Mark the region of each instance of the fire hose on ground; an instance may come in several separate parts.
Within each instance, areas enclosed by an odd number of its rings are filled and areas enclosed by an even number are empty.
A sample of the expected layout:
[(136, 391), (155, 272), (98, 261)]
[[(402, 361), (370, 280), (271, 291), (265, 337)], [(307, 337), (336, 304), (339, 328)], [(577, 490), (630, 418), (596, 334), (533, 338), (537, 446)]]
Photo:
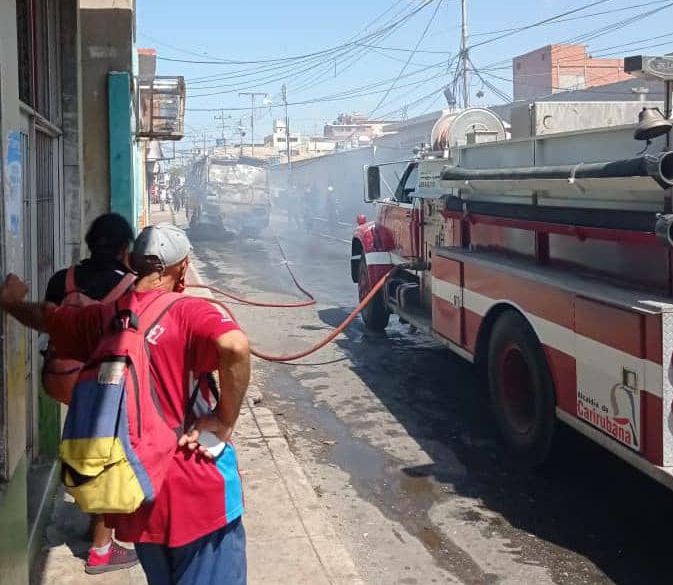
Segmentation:
[[(397, 267), (390, 270), (383, 276), (377, 282), (344, 321), (324, 338), (306, 350), (282, 356), (274, 356), (251, 348), (251, 353), (258, 358), (271, 362), (288, 362), (295, 361), (308, 356), (318, 351), (334, 340), (355, 319), (385, 284), (388, 278)], [(307, 296), (309, 300), (291, 303), (274, 303), (254, 301), (235, 295), (213, 286), (202, 284), (189, 284), (186, 288), (205, 289), (214, 294), (220, 295), (245, 305), (269, 308), (296, 308), (316, 305), (316, 300), (299, 282), (290, 267), (284, 252), (279, 242), (277, 242), (284, 260), (285, 265), (296, 287)], [(210, 302), (222, 308), (231, 319), (238, 322), (231, 308), (219, 299), (211, 298)]]

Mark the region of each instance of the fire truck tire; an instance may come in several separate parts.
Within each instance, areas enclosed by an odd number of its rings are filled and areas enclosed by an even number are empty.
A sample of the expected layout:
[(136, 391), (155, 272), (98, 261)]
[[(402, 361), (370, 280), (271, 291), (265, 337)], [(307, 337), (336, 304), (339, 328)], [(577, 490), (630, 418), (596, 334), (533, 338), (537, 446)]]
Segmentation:
[[(379, 291), (364, 308), (361, 313), (362, 319), (367, 329), (374, 331), (381, 332), (387, 327), (390, 317), (390, 313), (386, 305), (382, 290)], [(358, 284), (358, 292), (360, 301), (366, 297), (372, 287), (365, 258), (363, 253), (359, 263)]]
[(543, 349), (535, 333), (525, 318), (518, 311), (508, 310), (499, 317), (494, 326), (490, 339), (488, 357), (488, 373), (490, 397), (496, 423), (508, 447), (518, 462), (528, 466), (540, 465), (550, 454), (556, 423), (554, 386)]

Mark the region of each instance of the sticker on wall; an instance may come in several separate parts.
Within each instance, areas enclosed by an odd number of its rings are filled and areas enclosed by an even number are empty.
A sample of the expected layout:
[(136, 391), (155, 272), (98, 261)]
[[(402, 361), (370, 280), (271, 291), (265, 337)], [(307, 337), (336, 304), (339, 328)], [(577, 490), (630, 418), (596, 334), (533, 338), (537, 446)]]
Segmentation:
[(7, 151), (5, 161), (5, 207), (6, 227), (10, 234), (14, 236), (20, 236), (21, 224), (22, 186), (23, 177), (22, 164), (21, 131), (14, 130), (9, 132), (7, 142)]

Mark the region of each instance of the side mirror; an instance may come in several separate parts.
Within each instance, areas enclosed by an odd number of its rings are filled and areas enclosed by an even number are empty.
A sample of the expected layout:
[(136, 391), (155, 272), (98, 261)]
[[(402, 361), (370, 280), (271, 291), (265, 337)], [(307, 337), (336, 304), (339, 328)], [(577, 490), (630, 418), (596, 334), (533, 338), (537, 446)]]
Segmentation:
[(378, 166), (370, 166), (366, 168), (366, 186), (365, 201), (370, 202), (378, 200), (381, 196), (380, 181), (380, 170)]

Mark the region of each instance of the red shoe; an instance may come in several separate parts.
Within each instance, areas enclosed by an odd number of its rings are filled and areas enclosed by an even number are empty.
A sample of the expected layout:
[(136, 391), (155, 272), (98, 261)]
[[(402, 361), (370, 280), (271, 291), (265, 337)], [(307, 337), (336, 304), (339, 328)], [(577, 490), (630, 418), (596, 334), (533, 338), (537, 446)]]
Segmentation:
[(109, 550), (106, 554), (102, 555), (98, 554), (93, 548), (90, 549), (88, 558), (85, 567), (86, 574), (99, 574), (112, 571), (129, 568), (135, 565), (139, 562), (135, 551), (122, 547), (113, 540)]

